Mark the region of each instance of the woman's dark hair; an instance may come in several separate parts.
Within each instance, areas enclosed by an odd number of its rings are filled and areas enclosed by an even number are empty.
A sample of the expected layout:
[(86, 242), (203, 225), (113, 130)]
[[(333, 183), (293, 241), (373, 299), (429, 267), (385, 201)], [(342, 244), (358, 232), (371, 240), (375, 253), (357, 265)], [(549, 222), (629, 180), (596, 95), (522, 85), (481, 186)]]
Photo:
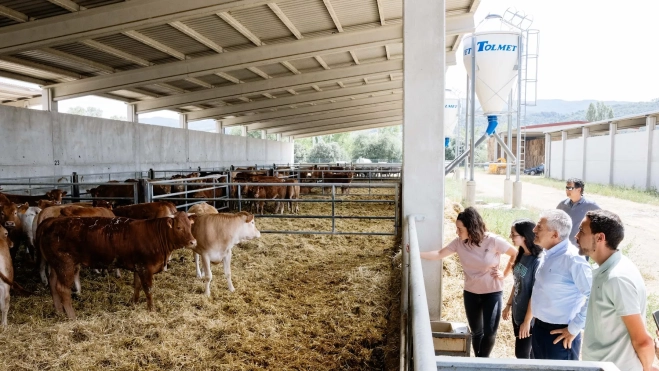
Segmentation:
[[(535, 235), (533, 230), (536, 224), (529, 219), (518, 219), (513, 222), (512, 226), (514, 229), (524, 240), (527, 248), (533, 256), (538, 256), (542, 252), (542, 248), (534, 243)], [(520, 261), (524, 253), (524, 249), (519, 245), (518, 253), (514, 263), (513, 267)]]
[(469, 243), (479, 246), (482, 241), (487, 230), (486, 226), (482, 218), (475, 208), (471, 207), (467, 207), (464, 211), (458, 214), (457, 220), (461, 221), (464, 226), (467, 230), (469, 238)]

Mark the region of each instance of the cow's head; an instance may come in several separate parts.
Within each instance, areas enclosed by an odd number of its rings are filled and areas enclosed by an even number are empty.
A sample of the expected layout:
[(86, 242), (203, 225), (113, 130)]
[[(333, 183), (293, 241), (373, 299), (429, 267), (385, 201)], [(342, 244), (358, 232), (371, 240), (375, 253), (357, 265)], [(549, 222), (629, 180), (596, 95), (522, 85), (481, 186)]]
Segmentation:
[(38, 203), (38, 207), (43, 210), (44, 209), (51, 206), (55, 206), (57, 204), (53, 201), (49, 200), (39, 200)]
[(6, 228), (6, 229), (10, 230), (14, 228), (20, 228), (21, 224), (18, 215), (18, 206), (12, 203), (10, 204), (4, 204), (0, 205), (0, 224)]
[(113, 209), (113, 207), (111, 203), (105, 200), (96, 200), (95, 203), (94, 207), (102, 207), (111, 210)]
[(166, 219), (169, 228), (168, 237), (175, 245), (187, 248), (192, 248), (196, 246), (197, 242), (191, 231), (191, 227), (194, 222), (196, 215), (181, 211)]
[(54, 201), (57, 205), (61, 204), (62, 199), (67, 193), (67, 191), (65, 191), (58, 189), (53, 189), (45, 194), (45, 195), (49, 200)]
[(8, 249), (13, 248), (13, 242), (9, 238), (8, 234), (8, 230), (1, 226), (0, 227), (0, 249), (4, 248), (5, 245)]
[(237, 232), (240, 239), (240, 241), (247, 241), (256, 238), (260, 238), (261, 235), (255, 224), (255, 220), (254, 215), (246, 211), (242, 211), (235, 214), (239, 217), (244, 221)]

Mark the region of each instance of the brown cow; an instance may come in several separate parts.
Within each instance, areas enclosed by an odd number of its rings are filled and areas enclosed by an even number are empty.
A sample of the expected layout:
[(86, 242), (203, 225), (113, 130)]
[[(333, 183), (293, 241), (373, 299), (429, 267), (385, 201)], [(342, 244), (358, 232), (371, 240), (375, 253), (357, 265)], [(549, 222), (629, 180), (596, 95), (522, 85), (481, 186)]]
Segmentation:
[(173, 215), (177, 212), (176, 207), (172, 202), (155, 202), (138, 204), (126, 206), (117, 207), (113, 209), (114, 214), (119, 217), (124, 217), (134, 219), (152, 219), (166, 217)]
[(55, 218), (44, 221), (37, 230), (37, 242), (51, 267), (49, 281), (55, 308), (58, 313), (65, 312), (70, 319), (76, 318), (71, 301), (71, 288), (75, 274), (81, 265), (93, 268), (107, 268), (111, 265), (129, 270), (134, 272), (134, 291), (133, 300), (136, 304), (139, 300), (140, 288), (145, 292), (148, 310), (153, 310), (152, 293), (153, 275), (162, 271), (167, 258), (173, 250), (184, 247), (193, 249), (197, 243), (191, 232), (194, 216), (189, 216), (184, 212), (178, 212), (173, 217), (144, 220), (136, 220), (125, 218)]
[(59, 189), (54, 189), (49, 191), (44, 195), (31, 196), (25, 195), (8, 194), (4, 194), (9, 200), (13, 202), (18, 204), (27, 203), (31, 206), (38, 206), (40, 200), (48, 200), (52, 201), (56, 204), (61, 204), (63, 196), (67, 194), (67, 191), (63, 191)]
[[(288, 200), (296, 200), (300, 198), (300, 185), (288, 185), (285, 198)], [(299, 213), (299, 202), (294, 202), (288, 201), (288, 210), (294, 213)], [(295, 179), (285, 179), (284, 182), (289, 183), (295, 183), (298, 181)]]
[[(229, 292), (235, 291), (232, 283), (230, 266), (233, 246), (240, 242), (260, 237), (260, 233), (255, 225), (254, 216), (244, 211), (235, 214), (225, 213), (199, 216), (192, 227), (192, 233), (198, 241), (197, 246), (193, 248), (195, 254), (195, 260), (198, 278), (204, 277), (205, 285), (205, 294), (210, 297), (210, 285), (212, 278), (211, 263), (215, 264), (224, 261), (224, 273), (228, 283)], [(198, 258), (200, 254), (203, 265), (204, 275), (201, 271)]]
[[(353, 172), (344, 172), (340, 173), (322, 173), (323, 183), (337, 184), (340, 183), (351, 183), (353, 178), (354, 174)], [(341, 194), (349, 194), (350, 188), (349, 186), (341, 186)]]
[[(110, 181), (107, 183), (118, 183), (114, 184), (99, 185), (98, 187), (89, 189), (88, 192), (92, 197), (102, 199), (109, 197), (113, 198), (116, 197), (122, 197), (126, 199), (110, 200), (106, 200), (114, 206), (125, 205), (129, 205), (134, 203), (134, 188), (133, 184), (127, 183), (120, 183), (117, 181)], [(98, 206), (97, 200), (93, 200), (93, 206)]]
[(2, 280), (0, 280), (0, 310), (2, 314), (2, 326), (7, 327), (7, 318), (10, 302), (10, 294), (11, 282), (13, 282), (14, 276), (12, 261), (10, 254), (10, 249), (13, 245), (8, 235), (8, 231), (0, 225), (0, 272), (4, 276)]
[[(21, 220), (18, 214), (18, 207), (21, 205), (17, 205), (11, 202), (7, 203), (5, 199), (0, 204), (0, 225), (7, 229), (9, 238), (12, 240), (14, 248), (11, 249), (11, 253), (12, 257), (15, 257), (17, 250), (21, 243), (23, 241), (27, 239), (27, 234), (24, 233)], [(27, 206), (27, 204), (23, 204), (23, 206)]]
[(107, 217), (112, 218), (116, 216), (110, 209), (102, 207), (66, 207), (60, 211), (60, 216), (71, 217)]

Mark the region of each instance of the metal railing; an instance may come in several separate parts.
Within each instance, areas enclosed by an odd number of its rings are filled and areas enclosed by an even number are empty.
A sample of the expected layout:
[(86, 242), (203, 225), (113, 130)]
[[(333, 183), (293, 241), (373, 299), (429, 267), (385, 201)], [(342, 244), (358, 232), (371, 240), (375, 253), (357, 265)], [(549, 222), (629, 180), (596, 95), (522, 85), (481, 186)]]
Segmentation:
[[(145, 202), (164, 201), (172, 201), (176, 203), (176, 208), (183, 208), (187, 210), (193, 205), (204, 202), (212, 202), (213, 207), (219, 210), (229, 209), (228, 201), (229, 189), (230, 183), (227, 182), (229, 176), (225, 175), (210, 175), (205, 177), (187, 178), (171, 179), (155, 181), (147, 181), (145, 184)], [(184, 191), (172, 192), (160, 195), (154, 195), (154, 185), (169, 186), (175, 186), (184, 187)], [(188, 197), (199, 192), (212, 191), (213, 191), (213, 197)], [(197, 182), (200, 180), (204, 181), (211, 180), (213, 182)], [(225, 182), (218, 182), (221, 178)], [(219, 201), (222, 205), (218, 206)], [(222, 189), (224, 193), (222, 196)]]
[[(90, 201), (98, 199), (117, 201), (118, 200), (123, 200), (135, 203), (139, 202), (138, 196), (139, 192), (138, 182), (127, 182), (119, 183), (97, 182), (82, 183), (74, 182), (51, 183), (47, 182), (41, 183), (34, 182), (30, 183), (16, 182), (8, 182), (0, 179), (0, 186), (13, 186), (13, 192), (19, 187), (32, 186), (36, 186), (44, 190), (52, 190), (57, 186), (60, 188), (70, 188), (66, 196), (62, 198), (63, 204), (66, 200), (70, 202), (77, 201)], [(132, 196), (114, 197), (108, 197), (104, 196), (100, 197), (95, 197), (87, 196), (87, 192), (80, 193), (80, 185), (89, 186), (114, 186), (132, 187)], [(2, 191), (8, 194), (26, 195), (25, 194), (8, 192)]]
[(424, 371), (437, 370), (426, 294), (416, 227), (416, 220), (423, 220), (423, 216), (407, 215), (409, 246), (409, 254), (403, 248), (403, 269), (401, 297), (401, 370), (412, 369), (416, 371)]

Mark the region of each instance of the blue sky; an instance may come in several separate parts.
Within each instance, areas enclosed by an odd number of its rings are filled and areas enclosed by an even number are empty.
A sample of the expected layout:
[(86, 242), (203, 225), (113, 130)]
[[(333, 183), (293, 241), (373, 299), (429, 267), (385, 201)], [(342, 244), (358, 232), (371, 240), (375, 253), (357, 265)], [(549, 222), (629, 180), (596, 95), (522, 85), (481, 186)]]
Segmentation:
[[(507, 8), (512, 7), (531, 15), (534, 20), (532, 27), (540, 30), (540, 53), (538, 75), (538, 99), (581, 100), (585, 99), (631, 101), (648, 101), (659, 96), (659, 73), (656, 69), (659, 59), (659, 50), (654, 43), (659, 32), (656, 28), (656, 18), (659, 13), (659, 0), (628, 0), (624, 1), (602, 0), (482, 0), (476, 15), (476, 23), (480, 22), (488, 13), (503, 13)], [(103, 110), (105, 118), (114, 115), (126, 116), (126, 107), (124, 103), (96, 97), (85, 97), (59, 102), (59, 112), (65, 112), (72, 106), (94, 106)], [(465, 91), (466, 75), (459, 52), (456, 65), (448, 68), (446, 86), (461, 91)], [(145, 117), (160, 116), (178, 118), (177, 112), (160, 111), (140, 116)]]

